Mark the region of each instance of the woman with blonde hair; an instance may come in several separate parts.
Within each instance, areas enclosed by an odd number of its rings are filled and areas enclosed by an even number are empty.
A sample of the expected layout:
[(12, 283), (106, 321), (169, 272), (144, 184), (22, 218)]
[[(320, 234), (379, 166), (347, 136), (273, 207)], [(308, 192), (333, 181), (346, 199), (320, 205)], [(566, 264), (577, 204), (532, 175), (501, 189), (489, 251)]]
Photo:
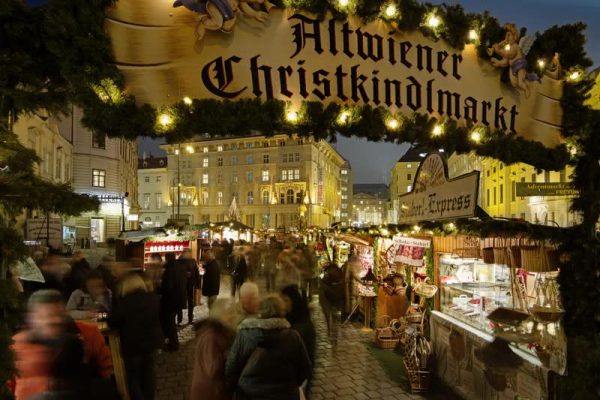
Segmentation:
[(248, 400), (252, 399), (271, 400), (300, 400), (301, 392), (299, 388), (308, 377), (311, 365), (307, 351), (299, 334), (290, 328), (290, 324), (284, 317), (284, 307), (281, 298), (275, 294), (266, 297), (261, 301), (259, 309), (260, 318), (247, 318), (240, 324), (239, 329), (226, 362), (225, 374), (228, 383), (235, 393), (235, 400)]
[(124, 276), (120, 284), (118, 291), (119, 296), (116, 300), (112, 312), (109, 316), (108, 323), (111, 327), (119, 330), (129, 392), (131, 400), (153, 400), (155, 393), (155, 356), (162, 343), (162, 334), (159, 319), (159, 304), (157, 296), (149, 290), (144, 279), (139, 273), (133, 272)]

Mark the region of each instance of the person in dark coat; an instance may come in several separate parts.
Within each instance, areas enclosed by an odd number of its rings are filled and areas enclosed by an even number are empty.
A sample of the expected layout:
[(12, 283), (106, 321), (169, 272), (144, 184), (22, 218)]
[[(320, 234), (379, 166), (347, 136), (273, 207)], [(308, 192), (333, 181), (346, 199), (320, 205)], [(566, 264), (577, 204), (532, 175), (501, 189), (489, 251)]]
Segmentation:
[[(176, 263), (182, 266), (185, 271), (187, 280), (186, 287), (186, 296), (188, 320), (188, 324), (193, 324), (193, 314), (195, 303), (194, 295), (197, 288), (200, 288), (200, 276), (198, 266), (196, 261), (192, 256), (191, 248), (185, 248)], [(181, 325), (183, 318), (183, 314), (180, 310), (177, 316), (177, 322)]]
[(234, 251), (234, 264), (233, 269), (231, 273), (232, 277), (232, 281), (231, 294), (233, 298), (239, 289), (242, 284), (246, 281), (248, 270), (245, 254), (240, 250), (236, 254)]
[(260, 318), (247, 318), (240, 325), (235, 339), (226, 362), (225, 371), (226, 380), (235, 393), (235, 400), (282, 400), (300, 400), (300, 387), (308, 377), (311, 365), (306, 349), (300, 336), (296, 331), (291, 329), (288, 321), (284, 318), (283, 303), (279, 296), (271, 295), (262, 300), (260, 307)]
[(163, 341), (159, 318), (159, 302), (157, 296), (149, 290), (141, 275), (137, 273), (132, 273), (125, 276), (121, 283), (118, 300), (115, 304), (112, 312), (109, 316), (108, 323), (110, 327), (119, 330), (123, 359), (125, 367), (129, 392), (131, 400), (153, 400), (155, 395), (156, 380), (155, 373), (155, 362), (156, 352), (161, 346)]
[(204, 267), (204, 274), (202, 284), (202, 295), (206, 296), (209, 310), (211, 309), (220, 291), (220, 269), (218, 261), (216, 260), (214, 251), (210, 250), (205, 253), (206, 264)]
[(324, 274), (319, 289), (319, 301), (323, 311), (324, 316), (327, 322), (328, 334), (333, 343), (337, 343), (338, 330), (339, 326), (339, 313), (342, 309), (344, 304), (344, 277), (343, 272), (335, 263), (329, 263), (324, 269)]
[[(291, 324), (291, 328), (299, 333), (307, 350), (308, 355), (312, 365), (314, 365), (316, 348), (316, 330), (311, 318), (309, 308), (299, 288), (295, 285), (291, 285), (282, 289), (281, 294), (284, 305), (286, 319)], [(312, 369), (311, 367), (307, 380), (307, 384), (305, 390), (307, 399), (309, 397), (312, 375)]]
[(186, 305), (187, 295), (187, 280), (186, 271), (182, 263), (177, 263), (173, 253), (167, 253), (165, 268), (161, 281), (161, 308), (160, 312), (162, 329), (165, 336), (168, 342), (164, 350), (173, 351), (178, 350), (179, 346), (176, 324), (176, 317)]
[(90, 265), (81, 251), (77, 251), (73, 253), (72, 260), (71, 270), (65, 278), (65, 291), (66, 298), (69, 298), (72, 293), (76, 290), (81, 288), (85, 281), (86, 276), (91, 270)]

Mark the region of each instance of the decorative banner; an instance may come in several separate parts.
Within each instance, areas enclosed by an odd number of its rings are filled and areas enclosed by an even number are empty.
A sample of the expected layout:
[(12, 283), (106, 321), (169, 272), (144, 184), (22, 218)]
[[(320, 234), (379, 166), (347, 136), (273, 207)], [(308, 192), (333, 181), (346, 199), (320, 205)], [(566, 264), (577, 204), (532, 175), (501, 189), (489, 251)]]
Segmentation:
[[(560, 144), (562, 81), (545, 76), (541, 84), (532, 73), (527, 75), (525, 57), (533, 39), (527, 36), (520, 39), (517, 31), (507, 31), (506, 40), (489, 48), (497, 58), (495, 63), (479, 59), (474, 45), (468, 45), (460, 52), (441, 41), (434, 41), (418, 32), (395, 32), (389, 23), (379, 20), (363, 24), (357, 17), (349, 17), (347, 21), (338, 20), (329, 15), (322, 19), (308, 13), (272, 7), (265, 1), (254, 1), (262, 10), (254, 9), (246, 0), (234, 3), (181, 0), (175, 2), (150, 0), (120, 0), (107, 13), (106, 28), (111, 37), (116, 62), (126, 78), (127, 91), (135, 95), (137, 101), (166, 106), (183, 98), (244, 99), (278, 99), (290, 102), (295, 112), (302, 101), (379, 106), (404, 114), (425, 113), (440, 119), (451, 118), (463, 124), (470, 123), (503, 130), (552, 147)], [(509, 65), (512, 86), (500, 82), (500, 73)]]
[(516, 182), (516, 196), (524, 197), (537, 196), (574, 196), (578, 195), (578, 191), (574, 189), (570, 183), (538, 183)]
[(446, 161), (440, 154), (434, 153), (428, 155), (419, 166), (416, 174), (412, 191), (399, 197), (401, 205), (398, 222), (402, 224), (417, 223), (421, 221), (431, 221), (470, 217), (474, 216), (476, 207), (479, 181), (479, 171), (474, 171), (451, 180), (448, 177)]

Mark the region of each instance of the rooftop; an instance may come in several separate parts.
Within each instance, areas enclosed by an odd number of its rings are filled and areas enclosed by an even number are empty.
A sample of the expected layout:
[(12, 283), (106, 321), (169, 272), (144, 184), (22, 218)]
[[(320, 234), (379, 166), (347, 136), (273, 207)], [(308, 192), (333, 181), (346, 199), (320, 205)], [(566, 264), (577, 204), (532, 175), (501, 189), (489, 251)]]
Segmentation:
[(369, 194), (381, 199), (387, 199), (389, 191), (388, 185), (379, 183), (377, 184), (353, 184), (353, 194), (356, 195), (362, 193)]
[(166, 168), (167, 166), (167, 157), (155, 157), (151, 155), (149, 157), (143, 158), (138, 159), (138, 169)]
[(421, 148), (417, 146), (411, 146), (406, 152), (398, 161), (399, 162), (421, 162), (424, 158), (423, 154), (427, 154), (428, 152), (422, 148)]

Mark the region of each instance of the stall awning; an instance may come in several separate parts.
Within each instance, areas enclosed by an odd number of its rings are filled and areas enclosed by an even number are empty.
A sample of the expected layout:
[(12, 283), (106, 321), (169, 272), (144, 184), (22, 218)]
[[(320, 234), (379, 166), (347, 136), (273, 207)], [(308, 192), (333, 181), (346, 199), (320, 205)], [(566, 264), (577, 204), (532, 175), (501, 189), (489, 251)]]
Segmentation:
[(233, 230), (239, 231), (244, 230), (250, 230), (254, 229), (238, 221), (230, 221), (228, 222), (223, 222), (217, 223), (216, 222), (215, 227), (223, 228), (228, 227)]
[(118, 239), (136, 242), (144, 240), (150, 237), (161, 237), (168, 236), (163, 228), (150, 228), (152, 229), (147, 229), (121, 232)]

